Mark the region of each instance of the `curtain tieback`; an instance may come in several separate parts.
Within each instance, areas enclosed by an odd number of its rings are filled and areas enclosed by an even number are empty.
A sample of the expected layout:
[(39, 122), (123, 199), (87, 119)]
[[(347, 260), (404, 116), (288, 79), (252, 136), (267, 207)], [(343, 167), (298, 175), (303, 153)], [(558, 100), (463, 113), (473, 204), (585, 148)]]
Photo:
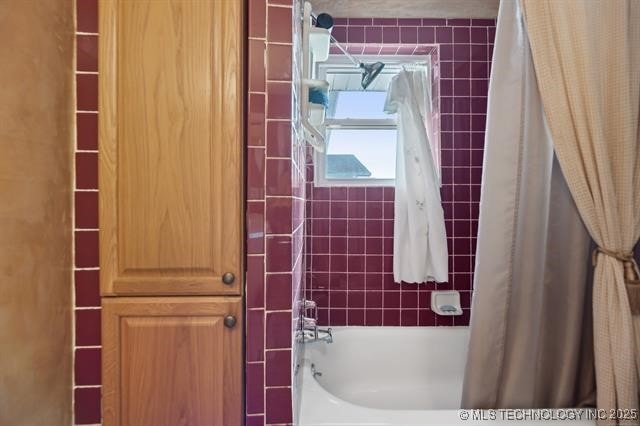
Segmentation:
[(592, 258), (592, 263), (595, 268), (597, 262), (598, 254), (603, 254), (613, 258), (623, 263), (624, 267), (626, 290), (632, 314), (636, 315), (640, 314), (640, 280), (637, 273), (638, 267), (632, 251), (627, 252), (621, 251), (613, 251), (602, 247), (598, 247), (593, 251)]

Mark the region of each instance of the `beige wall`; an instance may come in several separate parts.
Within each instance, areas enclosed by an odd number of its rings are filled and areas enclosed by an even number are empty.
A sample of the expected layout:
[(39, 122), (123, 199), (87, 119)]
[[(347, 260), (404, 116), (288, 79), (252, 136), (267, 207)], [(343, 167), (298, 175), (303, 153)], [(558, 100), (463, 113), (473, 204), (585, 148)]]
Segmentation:
[(0, 297), (0, 425), (28, 426), (33, 425), (69, 426), (71, 417), (71, 197), (73, 75), (73, 0), (0, 0)]

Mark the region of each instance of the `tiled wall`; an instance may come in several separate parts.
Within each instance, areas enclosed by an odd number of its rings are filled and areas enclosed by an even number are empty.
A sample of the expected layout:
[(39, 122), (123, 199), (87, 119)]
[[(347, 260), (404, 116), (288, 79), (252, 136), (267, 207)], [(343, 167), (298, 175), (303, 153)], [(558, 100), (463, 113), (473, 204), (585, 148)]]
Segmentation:
[(97, 157), (98, 141), (97, 118), (98, 39), (97, 0), (77, 0), (76, 43), (77, 47), (76, 80), (77, 100), (76, 119), (75, 188), (75, 269), (74, 273), (75, 305), (74, 378), (74, 424), (83, 425), (101, 423), (100, 397), (101, 389), (100, 347), (101, 343), (100, 328), (100, 315), (98, 241), (98, 174)]
[[(320, 322), (335, 326), (343, 325), (398, 326), (467, 325), (469, 320), (479, 201), (489, 73), (495, 32), (495, 20), (457, 19), (411, 19), (337, 18), (332, 32), (338, 40), (350, 44), (439, 44), (440, 83), (442, 188), (441, 192), (448, 238), (450, 275), (448, 283), (415, 285), (394, 283), (392, 274), (393, 236), (393, 188), (372, 187), (368, 188), (317, 188), (308, 183), (307, 220), (307, 295), (318, 303)], [(430, 310), (430, 292), (434, 289), (453, 289), (460, 290), (464, 315), (457, 317), (439, 317)], [(309, 180), (313, 178), (312, 164), (306, 173)]]
[(293, 420), (291, 388), (293, 359), (296, 355), (296, 348), (292, 346), (292, 334), (295, 318), (292, 312), (293, 301), (298, 300), (304, 278), (303, 256), (304, 206), (304, 162), (303, 147), (297, 139), (297, 118), (293, 113), (299, 79), (298, 60), (291, 54), (300, 34), (292, 31), (294, 19), (293, 0), (251, 0), (249, 4), (249, 23), (247, 189), (247, 333), (246, 340), (247, 379), (246, 396), (247, 426), (291, 424)]

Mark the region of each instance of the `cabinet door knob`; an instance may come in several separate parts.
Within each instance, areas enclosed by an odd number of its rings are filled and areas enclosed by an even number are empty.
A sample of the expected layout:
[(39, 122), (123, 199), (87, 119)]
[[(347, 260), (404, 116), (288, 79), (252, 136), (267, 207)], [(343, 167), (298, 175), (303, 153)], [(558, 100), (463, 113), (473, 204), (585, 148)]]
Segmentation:
[(233, 283), (235, 280), (235, 276), (234, 274), (230, 272), (227, 272), (223, 274), (222, 279), (223, 283), (229, 285), (233, 284)]
[(224, 325), (228, 328), (233, 328), (236, 324), (237, 321), (235, 316), (231, 315), (227, 315), (224, 319)]

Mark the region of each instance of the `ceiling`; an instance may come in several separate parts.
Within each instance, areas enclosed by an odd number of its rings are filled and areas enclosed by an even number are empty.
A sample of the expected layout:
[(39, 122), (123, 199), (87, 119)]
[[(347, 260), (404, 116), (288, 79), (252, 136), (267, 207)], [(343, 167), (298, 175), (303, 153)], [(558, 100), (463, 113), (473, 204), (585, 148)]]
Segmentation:
[(384, 17), (397, 18), (413, 18), (417, 17), (438, 18), (497, 18), (499, 0), (346, 0), (310, 0), (314, 10), (318, 13), (324, 12), (336, 17), (360, 18), (365, 17), (380, 18)]

